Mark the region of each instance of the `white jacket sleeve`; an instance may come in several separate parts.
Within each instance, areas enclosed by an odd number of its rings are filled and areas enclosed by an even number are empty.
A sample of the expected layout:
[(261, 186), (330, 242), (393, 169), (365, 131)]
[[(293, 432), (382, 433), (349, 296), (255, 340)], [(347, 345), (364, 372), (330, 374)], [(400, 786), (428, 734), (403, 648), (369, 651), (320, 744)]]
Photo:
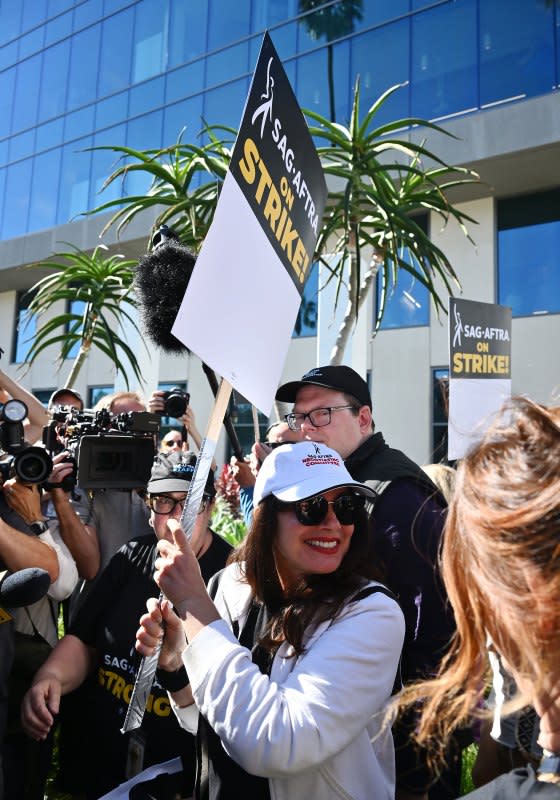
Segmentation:
[(49, 523), (49, 530), (44, 533), (39, 535), (39, 538), (54, 549), (57, 556), (59, 568), (59, 574), (57, 580), (51, 584), (47, 593), (52, 599), (59, 602), (69, 597), (79, 580), (78, 572), (75, 561), (66, 545), (59, 534), (58, 527), (58, 523), (51, 521)]
[(227, 752), (248, 772), (268, 777), (284, 777), (317, 766), (345, 748), (366, 728), (375, 714), (382, 711), (392, 691), (404, 637), (404, 618), (396, 602), (380, 592), (348, 605), (334, 623), (322, 625), (312, 638), (304, 654), (297, 659), (281, 649), (275, 657), (270, 677), (262, 674), (252, 661), (250, 652), (238, 643), (225, 621), (219, 620), (204, 628), (187, 647), (183, 656), (190, 679), (196, 704), (220, 738)]

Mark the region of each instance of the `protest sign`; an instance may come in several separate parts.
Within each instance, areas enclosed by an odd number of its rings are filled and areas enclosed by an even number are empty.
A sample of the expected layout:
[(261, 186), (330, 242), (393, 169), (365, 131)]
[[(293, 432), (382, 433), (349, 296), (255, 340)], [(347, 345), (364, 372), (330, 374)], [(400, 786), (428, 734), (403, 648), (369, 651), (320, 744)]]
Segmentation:
[(511, 309), (504, 306), (454, 298), (450, 298), (449, 313), (449, 350), (450, 354), (448, 444), (448, 459), (453, 460), (463, 457), (469, 449), (481, 439), (484, 432), (505, 400), (511, 396)]
[(182, 342), (265, 414), (270, 413), (297, 315), (304, 284), (310, 269), (327, 193), (323, 172), (306, 123), (270, 37), (265, 34), (228, 172), (223, 185), (213, 222), (199, 255), (172, 332)]

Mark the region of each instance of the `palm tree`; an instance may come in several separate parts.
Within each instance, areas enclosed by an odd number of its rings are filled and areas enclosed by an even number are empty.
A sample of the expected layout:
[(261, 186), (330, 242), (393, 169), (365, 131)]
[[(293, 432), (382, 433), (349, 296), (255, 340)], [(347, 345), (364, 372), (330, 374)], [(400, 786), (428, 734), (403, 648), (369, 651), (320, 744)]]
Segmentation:
[[(375, 117), (392, 94), (404, 86), (400, 83), (388, 89), (360, 118), (360, 86), (358, 78), (354, 91), (350, 123), (347, 128), (312, 111), (303, 111), (314, 124), (310, 128), (312, 135), (329, 143), (317, 148), (324, 171), (333, 178), (317, 242), (316, 256), (330, 271), (330, 280), (337, 280), (337, 301), (346, 300), (345, 315), (331, 359), (332, 364), (341, 363), (347, 341), (379, 268), (383, 279), (376, 327), (382, 320), (388, 290), (396, 284), (399, 270), (409, 273), (427, 288), (438, 310), (446, 311), (434, 279), (440, 277), (449, 295), (453, 293), (452, 284), (460, 290), (458, 278), (446, 255), (432, 242), (414, 218), (415, 212), (437, 213), (446, 222), (450, 217), (457, 221), (470, 240), (465, 223), (476, 221), (452, 206), (446, 195), (450, 188), (479, 180), (478, 176), (468, 169), (450, 166), (420, 144), (391, 137), (395, 131), (419, 126), (450, 135), (440, 127), (420, 118), (406, 118), (373, 128)], [(141, 211), (163, 206), (152, 227), (151, 235), (163, 224), (171, 224), (184, 243), (196, 251), (200, 249), (212, 220), (222, 183), (229, 166), (235, 130), (221, 126), (206, 126), (209, 141), (203, 147), (179, 142), (167, 149), (142, 151), (121, 147), (105, 147), (129, 159), (104, 182), (106, 186), (134, 170), (146, 174), (153, 180), (147, 194), (111, 200), (88, 213), (117, 209), (103, 230), (116, 224), (118, 234)], [(361, 268), (362, 256), (366, 256), (371, 264), (364, 272)], [(228, 133), (227, 140), (216, 134), (221, 131)], [(429, 161), (436, 166), (423, 166)]]
[[(154, 209), (159, 210), (150, 231), (150, 242), (154, 232), (164, 225), (171, 226), (183, 243), (195, 252), (199, 250), (211, 224), (223, 181), (228, 170), (236, 131), (226, 126), (212, 126), (206, 125), (202, 132), (209, 139), (204, 145), (182, 144), (183, 129), (175, 145), (158, 150), (137, 150), (122, 146), (106, 146), (95, 148), (109, 150), (120, 155), (124, 162), (105, 180), (102, 190), (117, 180), (125, 180), (128, 174), (138, 172), (149, 177), (151, 184), (147, 194), (126, 197), (124, 201), (120, 198), (103, 203), (88, 213), (92, 214), (117, 209), (102, 230), (101, 236), (112, 226), (116, 226), (117, 236), (142, 211)], [(218, 137), (217, 132), (224, 134)]]
[(64, 388), (72, 387), (91, 349), (95, 347), (108, 356), (129, 385), (127, 370), (122, 360), (122, 354), (127, 358), (137, 379), (142, 380), (138, 362), (134, 352), (122, 337), (115, 331), (125, 319), (137, 330), (137, 326), (129, 311), (136, 306), (131, 292), (136, 260), (124, 260), (122, 255), (103, 256), (106, 246), (101, 244), (90, 254), (64, 242), (70, 247), (71, 251), (55, 253), (50, 260), (37, 263), (34, 267), (58, 269), (40, 280), (28, 291), (31, 298), (28, 308), (29, 313), (37, 316), (38, 321), (56, 303), (63, 302), (67, 311), (56, 315), (39, 326), (26, 359), (26, 364), (31, 365), (41, 352), (51, 345), (59, 346), (58, 363), (60, 368), (75, 346), (80, 346)]
[[(389, 98), (405, 84), (395, 85), (382, 94), (361, 118), (360, 113), (360, 85), (358, 77), (355, 85), (350, 122), (347, 127), (329, 120), (313, 111), (303, 111), (316, 124), (309, 127), (313, 136), (328, 143), (317, 148), (325, 174), (332, 176), (331, 188), (316, 247), (315, 257), (325, 265), (330, 274), (329, 280), (337, 280), (337, 303), (342, 297), (346, 303), (345, 313), (331, 357), (331, 364), (341, 363), (349, 336), (379, 269), (382, 278), (376, 330), (382, 320), (388, 289), (396, 285), (399, 270), (404, 270), (427, 288), (438, 311), (446, 311), (433, 279), (439, 277), (449, 294), (453, 294), (452, 284), (460, 290), (460, 284), (454, 269), (444, 252), (434, 244), (414, 218), (415, 212), (434, 212), (446, 223), (451, 217), (458, 222), (466, 236), (470, 239), (465, 223), (475, 221), (452, 205), (446, 196), (449, 188), (478, 181), (477, 174), (465, 168), (450, 166), (420, 144), (391, 137), (395, 131), (420, 126), (449, 135), (445, 130), (423, 119), (405, 118), (374, 128), (375, 117)], [(361, 270), (362, 256), (368, 257), (369, 265), (365, 271)], [(435, 166), (424, 166), (429, 161)]]

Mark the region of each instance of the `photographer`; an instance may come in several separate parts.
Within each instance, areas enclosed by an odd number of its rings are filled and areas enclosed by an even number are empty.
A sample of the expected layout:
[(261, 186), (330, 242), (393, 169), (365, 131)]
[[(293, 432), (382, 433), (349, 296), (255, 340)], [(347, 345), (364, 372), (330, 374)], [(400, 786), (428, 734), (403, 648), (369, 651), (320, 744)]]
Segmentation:
[[(148, 410), (152, 413), (159, 414), (163, 416), (170, 416), (177, 419), (182, 423), (183, 427), (182, 439), (185, 444), (185, 449), (189, 450), (189, 436), (191, 437), (197, 449), (200, 450), (202, 437), (196, 426), (195, 415), (189, 403), (190, 397), (186, 392), (176, 388), (167, 393), (162, 390), (157, 390), (153, 391), (148, 401)], [(168, 402), (171, 396), (171, 403)], [(182, 398), (184, 402), (180, 402)]]
[(40, 440), (43, 428), (49, 421), (48, 413), (42, 404), (32, 393), (25, 389), (18, 383), (8, 376), (4, 371), (0, 369), (0, 403), (4, 403), (10, 399), (15, 399), (21, 401), (26, 404), (28, 416), (24, 423), (26, 441), (35, 442)]
[(47, 571), (52, 581), (47, 596), (32, 605), (16, 609), (14, 613), (14, 658), (9, 687), (8, 732), (4, 748), (5, 789), (7, 797), (22, 797), (26, 800), (42, 800), (44, 783), (50, 764), (50, 742), (39, 745), (26, 738), (19, 725), (19, 706), (35, 672), (47, 657), (58, 638), (58, 604), (71, 593), (78, 580), (77, 568), (71, 554), (60, 536), (55, 512), (51, 510), (51, 520), (47, 515), (48, 504), (45, 496), (43, 504), (38, 484), (25, 484), (18, 478), (10, 478), (4, 482), (0, 496), (0, 560), (12, 572), (30, 567), (39, 567)]

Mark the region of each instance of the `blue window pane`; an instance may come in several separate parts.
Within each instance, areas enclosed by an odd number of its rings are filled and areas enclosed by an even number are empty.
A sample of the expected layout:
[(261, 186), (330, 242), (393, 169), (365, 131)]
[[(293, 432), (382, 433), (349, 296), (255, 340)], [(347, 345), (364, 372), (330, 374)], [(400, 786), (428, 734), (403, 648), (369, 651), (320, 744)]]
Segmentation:
[(91, 133), (94, 128), (95, 105), (90, 105), (78, 111), (68, 114), (65, 119), (64, 134), (64, 141), (70, 141), (74, 139), (81, 138), (87, 134)]
[(10, 142), (9, 151), (9, 161), (15, 161), (25, 158), (33, 154), (35, 138), (35, 131), (33, 130), (25, 132), (17, 136), (12, 137), (9, 141)]
[(525, 0), (495, 0), (491, 3), (480, 3), (480, 97), (482, 105), (521, 95), (532, 96), (549, 91), (554, 83), (554, 48), (552, 18), (553, 12), (552, 4), (529, 2)]
[[(7, 172), (7, 168), (1, 168), (0, 171), (0, 220), (2, 220), (3, 216), (3, 212), (5, 192), (6, 178)], [(0, 233), (2, 232), (2, 226), (0, 221)], [(0, 163), (4, 163), (1, 158)]]
[(2, 141), (0, 141), (0, 164), (5, 165), (8, 161), (9, 139), (5, 139)]
[(318, 277), (319, 273), (318, 264), (314, 263), (310, 271), (309, 276), (305, 284), (302, 299), (296, 320), (293, 333), (291, 338), (299, 338), (317, 335), (318, 295)]
[(76, 0), (49, 0), (48, 5), (48, 12), (49, 16), (54, 16), (60, 14), (73, 6)]
[(100, 26), (95, 26), (72, 37), (71, 55), (69, 75), (68, 96), (68, 108), (72, 109), (93, 102), (96, 98), (99, 51), (100, 45)]
[(98, 87), (98, 93), (100, 97), (121, 90), (130, 84), (130, 72), (132, 56), (133, 9), (129, 9), (105, 20), (102, 27), (102, 37)]
[[(397, 285), (389, 287), (382, 321), (379, 329), (388, 329), (429, 325), (429, 308), (430, 298), (427, 288), (404, 270), (400, 270)], [(382, 278), (380, 274), (377, 280), (377, 303), (379, 308), (381, 296)]]
[(250, 12), (251, 4), (250, 0), (237, 0), (233, 2), (229, 0), (210, 0), (210, 6), (208, 30), (208, 50), (214, 50), (249, 35), (250, 31)]
[(96, 108), (96, 117), (95, 128), (99, 129), (110, 126), (125, 120), (127, 116), (128, 106), (128, 92), (125, 91), (97, 103)]
[(60, 182), (60, 189), (57, 216), (57, 224), (65, 224), (88, 209), (88, 202), (90, 175), (91, 153), (82, 150), (91, 146), (91, 137), (87, 137), (81, 141), (72, 143), (63, 147)]
[(297, 14), (299, 3), (295, 0), (262, 0), (258, 3), (254, 3), (252, 8), (251, 31), (263, 31), (274, 25), (282, 22)]
[(297, 72), (296, 93), (301, 107), (321, 114), (334, 121), (347, 123), (349, 119), (348, 94), (349, 82), (349, 45), (347, 41), (336, 45), (332, 45), (299, 58), (296, 67)]
[(204, 119), (210, 124), (221, 124), (238, 128), (239, 126), (248, 90), (248, 77), (210, 91), (206, 94), (204, 100)]
[(39, 110), (39, 120), (42, 121), (60, 115), (65, 111), (66, 103), (66, 89), (70, 51), (70, 42), (68, 40), (45, 50), (43, 60), (43, 71)]
[(0, 6), (0, 42), (3, 43), (7, 42), (19, 35), (23, 29), (21, 28), (23, 5), (20, 3), (2, 3)]
[(17, 60), (18, 43), (17, 40), (4, 46), (0, 50), (0, 70), (4, 70), (14, 64)]
[(20, 38), (19, 45), (18, 58), (22, 60), (30, 55), (39, 51), (43, 47), (44, 33), (44, 28), (41, 27), (29, 32)]
[[(127, 130), (127, 146), (138, 150), (153, 149), (158, 149), (162, 147), (162, 131), (163, 113), (159, 111), (151, 114), (147, 114), (128, 123)], [(127, 175), (125, 182), (125, 193), (129, 195), (142, 194), (146, 193), (151, 183), (151, 178), (146, 174), (136, 172)]]
[(355, 3), (330, 4), (319, 10), (301, 17), (299, 24), (298, 51), (303, 52), (350, 34), (355, 31), (361, 20), (362, 14), (361, 4)]
[(161, 111), (157, 111), (132, 120), (128, 123), (127, 138), (127, 145), (135, 149), (141, 150), (162, 147), (162, 126), (163, 116)]
[[(293, 21), (279, 26), (268, 32), (271, 38), (280, 58), (283, 61), (296, 55), (297, 51), (298, 29), (299, 22)], [(253, 69), (257, 62), (263, 39), (262, 34), (251, 38), (249, 48), (249, 60), (250, 68)]]
[(30, 199), (30, 208), (29, 229), (34, 231), (54, 226), (56, 222), (56, 210), (60, 172), (60, 160), (61, 152), (60, 148), (35, 157), (33, 169), (33, 175)]
[(45, 33), (45, 45), (48, 46), (63, 39), (71, 34), (72, 30), (72, 20), (73, 18), (72, 11), (68, 11), (68, 12), (59, 16), (47, 23)]
[(23, 18), (25, 21), (25, 28), (33, 28), (40, 23), (45, 21), (47, 17), (47, 0), (23, 0)]
[(204, 89), (204, 60), (197, 60), (191, 64), (168, 73), (166, 77), (166, 85), (165, 102), (169, 103), (190, 95), (196, 94)]
[(144, 0), (136, 6), (136, 22), (134, 32), (133, 61), (133, 82), (138, 82), (160, 74), (165, 67), (168, 19), (169, 15), (168, 0)]
[(16, 70), (17, 69), (13, 68), (0, 73), (0, 139), (9, 135), (11, 130), (11, 112), (14, 99)]
[[(429, 325), (430, 296), (427, 288), (401, 267), (398, 271), (396, 286), (392, 282), (387, 287), (386, 299), (384, 313), (380, 328), (385, 329)], [(400, 257), (413, 268), (420, 272), (420, 266), (418, 261), (408, 248), (402, 248), (399, 252)], [(380, 306), (384, 275), (381, 269), (376, 279), (377, 305), (375, 311), (374, 326)], [(423, 214), (415, 217), (414, 222), (421, 228), (424, 233), (428, 235), (428, 216)]]
[(8, 166), (5, 192), (9, 201), (5, 202), (2, 223), (2, 238), (6, 239), (22, 235), (27, 232), (27, 222), (28, 218), (32, 163), (31, 158), (27, 160)]
[(63, 139), (64, 118), (61, 117), (50, 122), (44, 123), (36, 128), (36, 150), (41, 151), (60, 144)]
[(39, 98), (39, 90), (41, 86), (41, 55), (37, 55), (17, 65), (16, 82), (13, 111), (13, 125), (12, 130), (15, 132), (33, 126), (36, 122), (37, 111)]
[[(115, 152), (108, 150), (92, 151), (92, 164), (89, 209), (101, 204), (120, 197), (122, 186), (120, 180), (114, 181), (106, 190), (101, 191), (104, 182), (115, 169), (120, 165), (119, 156)], [(125, 144), (126, 130), (126, 125), (122, 124), (105, 130), (94, 137), (94, 146), (121, 146)]]
[[(437, 8), (415, 16), (412, 25), (411, 105), (412, 115), (433, 119), (474, 108), (477, 104), (477, 9), (475, 0), (462, 0), (453, 4)], [(442, 48), (441, 43), (446, 40), (453, 41), (453, 48)]]
[(498, 231), (499, 303), (511, 307), (513, 317), (547, 313), (560, 313), (560, 270), (558, 266), (558, 252), (560, 252), (560, 220)]
[(212, 86), (220, 84), (231, 78), (240, 76), (249, 72), (248, 57), (248, 42), (243, 43), (219, 52), (207, 58), (206, 69), (206, 82), (207, 86)]
[(201, 94), (197, 96), (165, 108), (164, 112), (163, 141), (164, 146), (170, 146), (176, 142), (181, 131), (185, 127), (186, 129), (181, 141), (185, 142), (195, 142), (198, 136), (203, 127), (202, 114), (202, 108), (203, 98)]
[[(365, 113), (384, 91), (391, 86), (408, 80), (409, 72), (409, 24), (406, 19), (357, 36), (351, 40), (351, 55), (350, 74), (354, 83), (354, 76), (360, 76), (361, 114)], [(388, 100), (373, 121), (375, 127), (409, 115), (409, 88), (401, 88)], [(399, 53), (399, 57), (395, 58), (394, 53)]]
[(129, 115), (134, 116), (146, 113), (164, 104), (164, 77), (162, 76), (141, 84), (131, 89), (129, 93)]
[(181, 3), (173, 2), (171, 6), (168, 49), (169, 47), (168, 63), (169, 67), (177, 66), (205, 53), (207, 49), (207, 3)]
[(88, 0), (88, 2), (75, 6), (73, 13), (73, 30), (78, 31), (90, 24), (100, 19), (103, 15), (102, 8), (103, 4), (102, 0)]
[(361, 22), (356, 22), (355, 27), (356, 30), (376, 25), (377, 26), (381, 25), (399, 16), (408, 14), (409, 10), (409, 0), (391, 0), (391, 3), (380, 3), (364, 2), (362, 9), (362, 13), (363, 17)]

